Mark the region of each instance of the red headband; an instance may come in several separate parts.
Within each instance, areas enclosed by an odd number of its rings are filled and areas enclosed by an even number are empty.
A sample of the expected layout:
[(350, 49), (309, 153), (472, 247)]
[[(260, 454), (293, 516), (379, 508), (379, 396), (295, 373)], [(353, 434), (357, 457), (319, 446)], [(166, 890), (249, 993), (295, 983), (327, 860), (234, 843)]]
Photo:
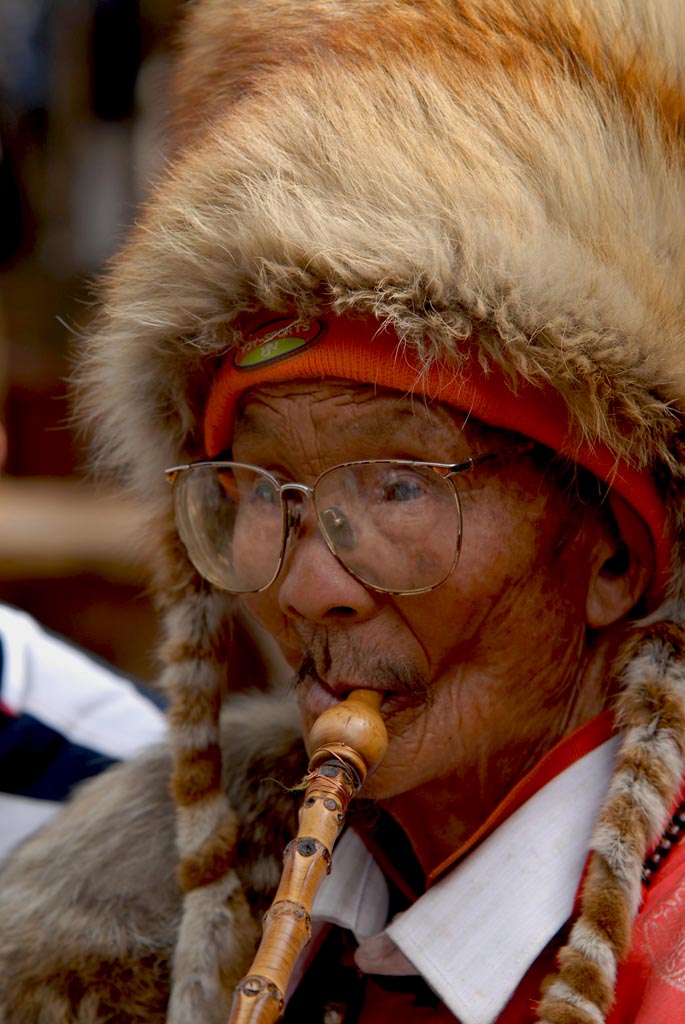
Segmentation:
[(373, 384), (443, 402), (493, 427), (517, 431), (578, 463), (609, 484), (642, 519), (651, 534), (655, 557), (655, 571), (650, 590), (652, 597), (662, 598), (668, 576), (672, 540), (667, 527), (666, 508), (650, 474), (616, 462), (615, 457), (604, 444), (573, 440), (565, 407), (554, 390), (518, 381), (515, 392), (498, 369), (484, 370), (476, 357), (475, 347), (465, 361), (454, 367), (442, 362), (424, 369), (400, 343), (396, 334), (372, 320), (332, 317), (303, 320), (264, 311), (246, 322), (242, 331), (245, 342), (227, 354), (211, 390), (204, 421), (205, 445), (208, 457), (214, 457), (231, 445), (236, 404), (245, 391), (261, 384), (298, 379), (341, 379)]

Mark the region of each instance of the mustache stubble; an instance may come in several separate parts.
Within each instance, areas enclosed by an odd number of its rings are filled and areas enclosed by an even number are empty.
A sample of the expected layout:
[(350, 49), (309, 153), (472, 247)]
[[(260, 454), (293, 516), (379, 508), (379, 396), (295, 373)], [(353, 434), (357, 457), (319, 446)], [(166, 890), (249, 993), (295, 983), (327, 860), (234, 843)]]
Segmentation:
[(368, 648), (363, 649), (346, 638), (336, 637), (332, 646), (329, 631), (320, 631), (312, 634), (301, 661), (291, 680), (292, 689), (296, 689), (310, 681), (325, 681), (333, 666), (338, 676), (347, 674), (354, 679), (368, 679), (368, 687), (390, 691), (395, 695), (407, 697), (426, 705), (432, 704), (434, 699), (433, 687), (427, 675), (399, 658)]

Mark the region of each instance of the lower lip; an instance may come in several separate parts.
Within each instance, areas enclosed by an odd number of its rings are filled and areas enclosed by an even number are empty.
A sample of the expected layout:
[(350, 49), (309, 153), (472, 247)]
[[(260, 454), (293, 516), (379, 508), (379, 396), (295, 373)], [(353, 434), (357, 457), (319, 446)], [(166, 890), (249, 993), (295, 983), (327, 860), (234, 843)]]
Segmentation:
[[(331, 707), (342, 702), (356, 689), (366, 688), (361, 686), (351, 688), (342, 693), (336, 692), (320, 680), (310, 680), (298, 689), (298, 699), (302, 711), (309, 721), (309, 726), (325, 711)], [(381, 708), (384, 718), (388, 721), (402, 711), (412, 707), (417, 706), (417, 702), (407, 697), (401, 697), (390, 692), (384, 692)]]
[(343, 695), (336, 693), (320, 680), (315, 680), (308, 683), (301, 688), (299, 695), (300, 704), (312, 722), (325, 711), (343, 700)]
[[(301, 709), (309, 720), (310, 724), (328, 709), (342, 702), (354, 691), (360, 689), (368, 689), (368, 687), (352, 686), (343, 692), (338, 692), (332, 689), (325, 683), (318, 679), (309, 681), (301, 688), (298, 696)], [(386, 692), (381, 707), (383, 708), (390, 695)]]

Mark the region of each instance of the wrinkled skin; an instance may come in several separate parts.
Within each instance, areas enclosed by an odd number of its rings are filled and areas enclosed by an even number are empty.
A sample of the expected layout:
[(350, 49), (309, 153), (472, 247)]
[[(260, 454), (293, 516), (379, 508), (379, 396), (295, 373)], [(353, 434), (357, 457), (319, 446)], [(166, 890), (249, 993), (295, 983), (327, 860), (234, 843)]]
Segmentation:
[[(555, 742), (603, 708), (607, 698), (605, 672), (609, 646), (602, 634), (629, 608), (592, 599), (597, 578), (617, 547), (612, 529), (599, 511), (578, 511), (530, 456), (518, 455), (493, 467), (482, 467), (459, 479), (463, 510), (463, 547), (457, 567), (439, 588), (421, 595), (395, 596), (374, 592), (351, 577), (331, 554), (316, 527), (310, 503), (278, 577), (267, 591), (241, 597), (246, 610), (275, 637), (290, 666), (301, 671), (297, 694), (306, 731), (324, 709), (358, 686), (381, 689), (390, 740), (386, 760), (366, 784), (365, 795), (381, 800), (407, 831), (426, 870), (435, 865), (478, 826), (509, 789)], [(470, 422), (453, 409), (366, 387), (305, 381), (255, 388), (243, 398), (236, 422), (232, 457), (268, 468), (281, 478), (311, 484), (325, 468), (352, 459), (397, 457), (449, 462), (509, 446), (513, 436)]]

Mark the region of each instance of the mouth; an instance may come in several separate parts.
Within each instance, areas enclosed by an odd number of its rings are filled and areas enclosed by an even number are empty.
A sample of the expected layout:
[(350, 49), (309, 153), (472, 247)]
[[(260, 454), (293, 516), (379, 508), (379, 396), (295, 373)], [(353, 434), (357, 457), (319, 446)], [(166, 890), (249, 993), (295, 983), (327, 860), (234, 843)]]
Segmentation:
[(407, 660), (376, 653), (371, 647), (363, 650), (331, 641), (329, 636), (313, 637), (293, 676), (293, 684), (305, 723), (309, 725), (325, 710), (343, 701), (353, 691), (362, 689), (376, 691), (382, 695), (380, 713), (388, 720), (401, 711), (424, 707), (432, 702), (434, 695), (430, 679)]
[(304, 676), (298, 671), (294, 681), (295, 692), (303, 715), (308, 727), (327, 709), (343, 702), (351, 693), (362, 689), (375, 691), (381, 694), (380, 713), (384, 719), (389, 720), (402, 711), (430, 704), (430, 695), (408, 693), (389, 688), (387, 686), (371, 685), (366, 680), (330, 679), (324, 680), (317, 673), (307, 672)]
[[(298, 677), (295, 682), (297, 696), (302, 709), (312, 721), (329, 708), (342, 702), (353, 692), (360, 689), (374, 689), (365, 683), (337, 682), (328, 682), (321, 679), (318, 675), (308, 672), (305, 678)], [(390, 695), (384, 694), (381, 709)]]

